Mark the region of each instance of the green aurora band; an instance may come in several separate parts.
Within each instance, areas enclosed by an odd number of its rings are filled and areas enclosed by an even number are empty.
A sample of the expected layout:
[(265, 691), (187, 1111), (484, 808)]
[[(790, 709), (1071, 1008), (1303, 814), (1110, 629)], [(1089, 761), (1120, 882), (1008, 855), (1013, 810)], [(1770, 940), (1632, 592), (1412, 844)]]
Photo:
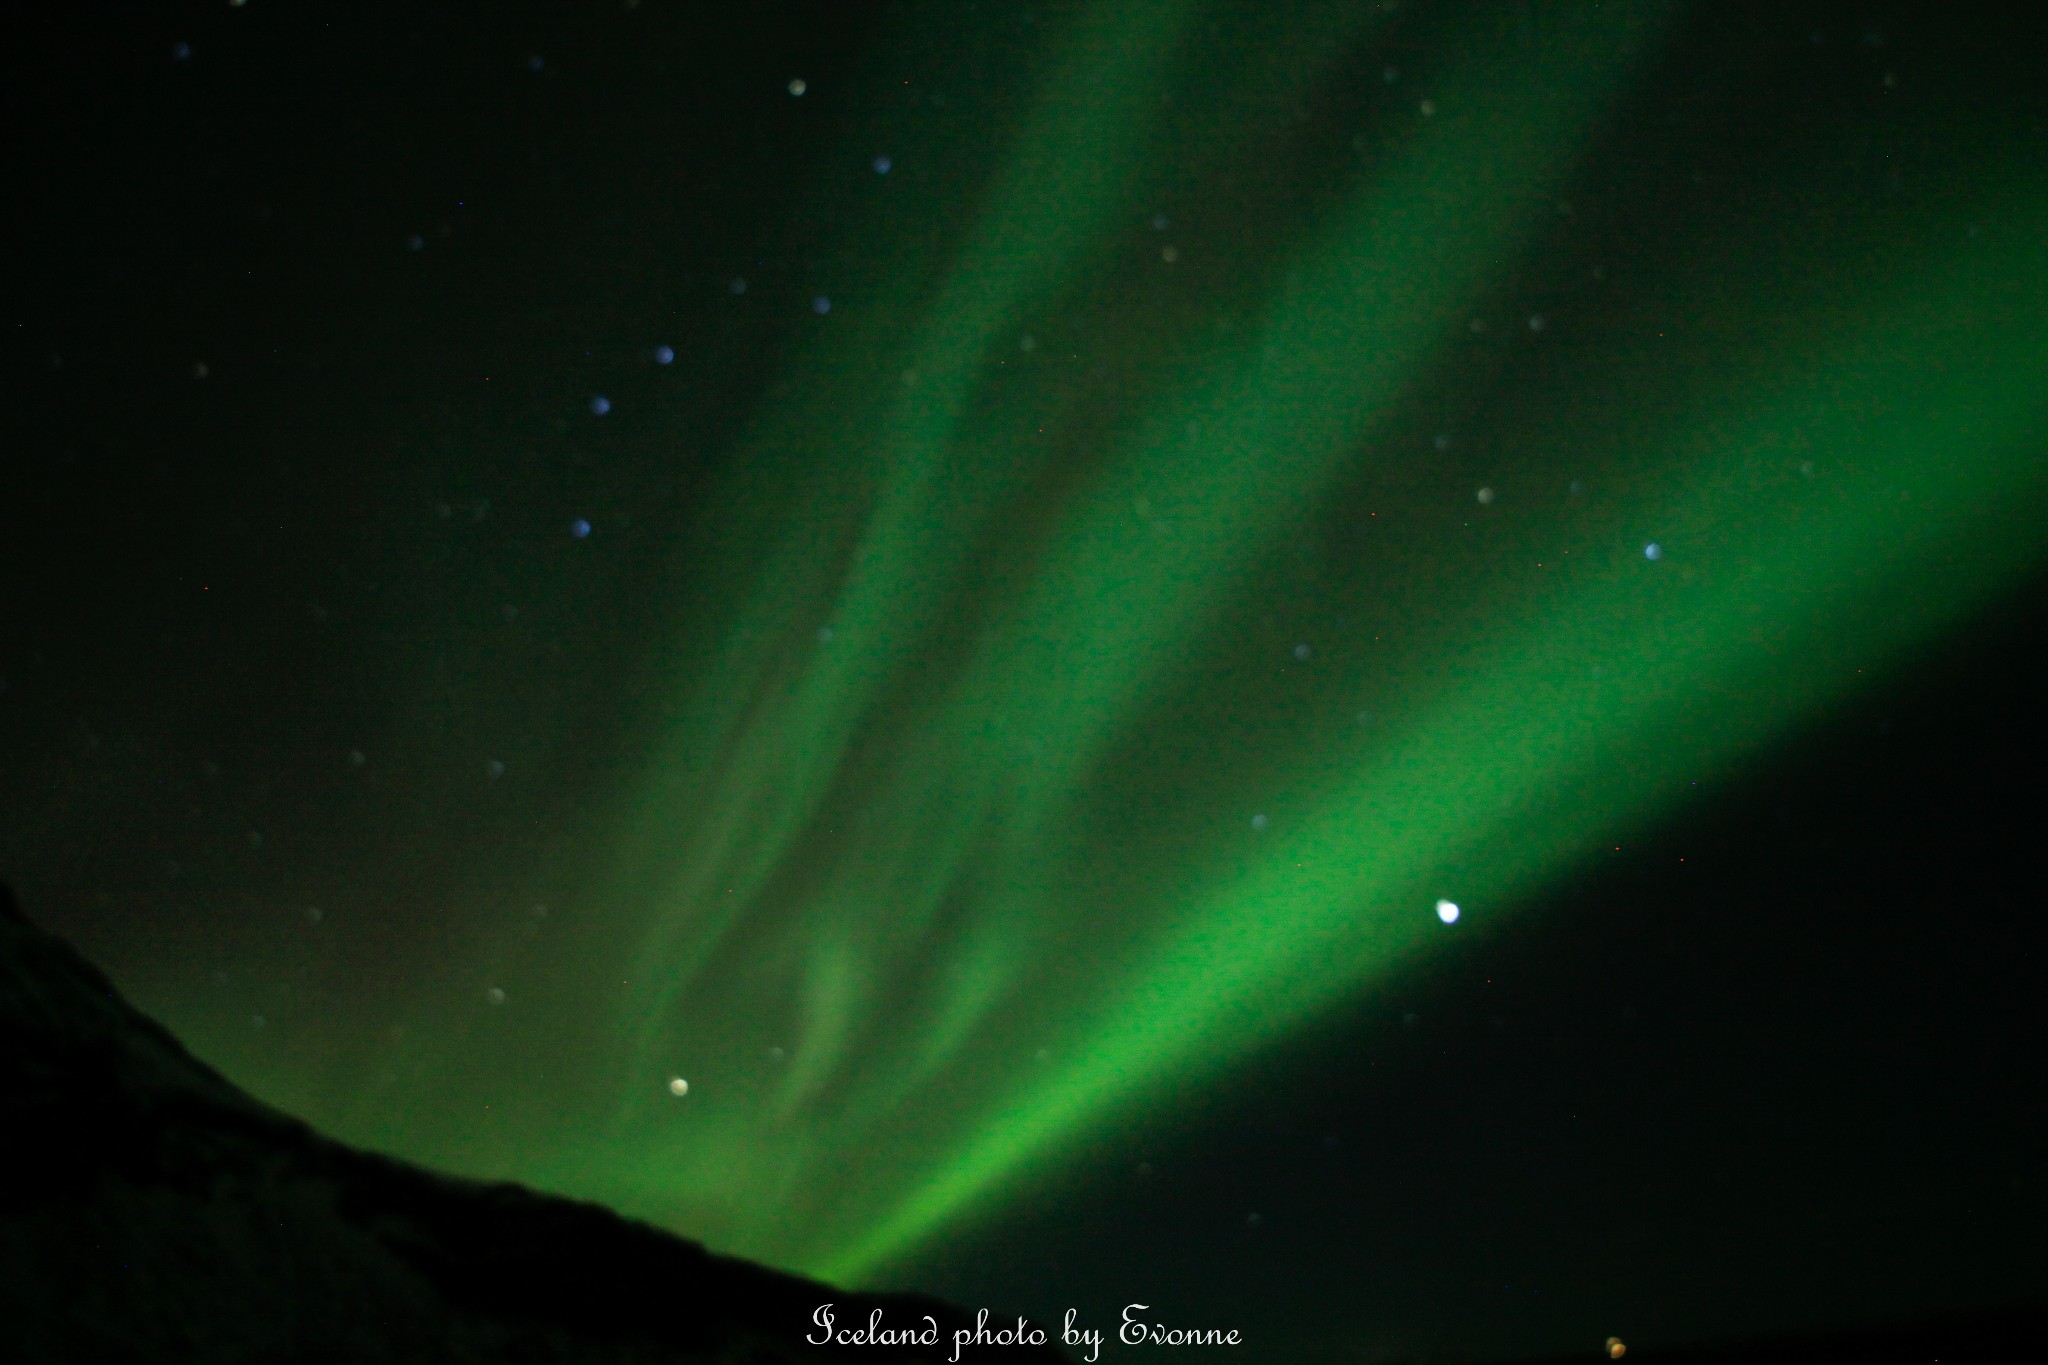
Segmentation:
[[(1626, 340), (1532, 329), (1513, 289), (1553, 237), (1587, 160), (1627, 132), (1625, 112), (1686, 14), (1649, 5), (1580, 7), (1534, 36), (1504, 8), (1212, 7), (1119, 1), (1065, 14), (1029, 60), (991, 47), (955, 78), (1029, 92), (939, 196), (968, 206), (952, 233), (857, 220), (844, 229), (886, 257), (788, 363), (799, 382), (731, 456), (681, 584), (663, 739), (594, 825), (584, 932), (550, 947), (549, 974), (589, 984), (593, 1047), (581, 1081), (604, 1106), (480, 1165), (606, 1201), (727, 1250), (850, 1283), (904, 1277), (942, 1236), (1058, 1185), (1102, 1134), (1167, 1122), (1279, 1039), (1655, 820), (2040, 568), (2048, 362), (2043, 178), (1987, 140), (1942, 195), (1875, 208), (1851, 263), (1822, 230), (1783, 231), (1813, 158), (1769, 162), (1749, 211), (1651, 252), (1674, 268), (1636, 290)], [(1356, 86), (1364, 132), (1314, 175), (1277, 156), (1298, 108)], [(1416, 427), (1434, 392), (1467, 394), (1460, 444), (1491, 432), (1498, 472), (1475, 482)], [(1213, 198), (1202, 234), (1154, 230), (1152, 206)], [(1399, 31), (1433, 67), (1383, 82), (1381, 49)], [(419, 1144), (389, 1097), (371, 1131), (399, 1151)], [(1686, 323), (1656, 364), (1641, 358), (1653, 315)], [(1439, 924), (1436, 897), (1460, 901), (1468, 924)]]

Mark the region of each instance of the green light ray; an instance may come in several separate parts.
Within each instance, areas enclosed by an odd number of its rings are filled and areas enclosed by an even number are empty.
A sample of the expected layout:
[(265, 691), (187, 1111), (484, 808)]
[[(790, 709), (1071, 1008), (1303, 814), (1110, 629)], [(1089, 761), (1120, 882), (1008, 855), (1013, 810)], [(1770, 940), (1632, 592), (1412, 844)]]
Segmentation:
[[(1048, 588), (1024, 607), (1025, 657), (987, 657), (959, 692), (965, 706), (925, 728), (931, 739), (898, 758), (899, 831), (880, 860), (855, 855), (838, 883), (806, 892), (785, 932), (815, 943), (798, 989), (801, 1044), (770, 1109), (786, 1121), (842, 1077), (842, 1059), (858, 1042), (873, 1057), (877, 994), (892, 973), (917, 972), (914, 932), (931, 923), (1001, 799), (1008, 827), (1007, 893), (981, 897), (971, 935), (938, 991), (941, 1003), (893, 1080), (843, 1099), (842, 1129), (856, 1131), (931, 1077), (1013, 987), (1033, 956), (1017, 942), (1022, 917), (1043, 911), (1047, 897), (1017, 867), (1116, 721), (1144, 694), (1144, 676), (1170, 664), (1172, 644), (1265, 537), (1335, 478), (1364, 427), (1444, 332), (1444, 321), (1527, 220), (1527, 199), (1560, 171), (1654, 27), (1641, 13), (1580, 29), (1541, 60), (1519, 60), (1503, 82), (1480, 60), (1443, 81), (1435, 103), (1297, 271), (1257, 346), (1168, 400), (1132, 459), (1054, 540)], [(635, 1070), (719, 1026), (702, 1017), (727, 991), (703, 986), (722, 937), (745, 917), (757, 949), (764, 888), (813, 819), (861, 714), (915, 640), (968, 535), (1015, 476), (983, 448), (957, 446), (959, 418), (987, 337), (1026, 281), (1049, 294), (1080, 234), (1046, 235), (1026, 216), (1041, 253), (1017, 269), (1018, 242), (997, 229), (996, 272), (969, 257), (958, 304), (941, 303), (919, 356), (951, 357), (948, 394), (911, 403), (892, 431), (901, 471), (885, 479), (833, 615), (845, 637), (801, 669), (786, 701), (756, 716), (734, 746), (712, 817), (682, 845), (682, 879), (663, 893), (677, 911), (657, 918), (639, 960), (654, 964), (651, 990), (632, 1001), (640, 1039)], [(1163, 555), (1121, 544), (1130, 486), (1157, 487), (1175, 477), (1194, 485), (1188, 528)], [(1097, 89), (1102, 43), (1094, 40), (1054, 88), (1051, 142), (1068, 156), (1103, 119), (1077, 117), (1075, 86)], [(988, 722), (991, 700), (1033, 719), (1041, 754), (1027, 781), (988, 782), (989, 771), (1015, 772), (1011, 725)], [(1095, 174), (1057, 216), (1092, 228), (1109, 174)], [(780, 953), (766, 975), (728, 967), (749, 1002), (773, 997), (790, 953)], [(1177, 434), (1188, 411), (1224, 415), (1215, 436), (1191, 450)], [(1050, 676), (1066, 684), (1061, 695), (1032, 697), (1028, 689)], [(628, 1091), (621, 1122), (632, 1123), (647, 1106)], [(950, 503), (931, 492), (941, 470), (954, 479)], [(875, 904), (894, 907), (893, 930), (873, 925)], [(1124, 601), (1147, 603), (1143, 622), (1133, 621)], [(989, 501), (960, 506), (962, 484)], [(892, 783), (882, 781), (877, 804), (891, 809)], [(1302, 456), (1270, 468), (1282, 447)]]
[[(1893, 267), (1918, 282), (1705, 375), (1640, 375), (1595, 356), (1570, 373), (1577, 384), (1626, 388), (1656, 419), (1644, 433), (1574, 430), (1567, 406), (1532, 421), (1538, 448), (1585, 447), (1641, 471), (1567, 533), (1578, 558), (1536, 571), (1516, 558), (1549, 531), (1432, 546), (1456, 521), (1429, 500), (1472, 492), (1432, 486), (1388, 533), (1387, 563), (1425, 563), (1402, 639), (1330, 670), (1316, 707), (1365, 682), (1403, 702), (1384, 726), (1249, 759), (1233, 732), (1152, 773), (1131, 755), (1220, 657), (1271, 557), (1366, 472), (1396, 468), (1391, 426), (1444, 365), (1472, 305), (1512, 273), (1671, 21), (1662, 7), (1587, 7), (1534, 45), (1488, 5), (1424, 12), (1450, 62), (1384, 120), (1385, 141), (1282, 236), (1251, 236), (1231, 287), (1258, 302), (1242, 331), (1155, 339), (1152, 310), (1115, 304), (1167, 279), (1157, 236), (1132, 247), (1130, 225), (1161, 192), (1265, 154), (1248, 111), (1326, 94), (1386, 30), (1348, 6), (1313, 6), (1273, 70), (1247, 66), (1225, 9), (1165, 4), (1092, 6), (1065, 25), (959, 239), (902, 244), (878, 297), (791, 361), (804, 384), (742, 449), (704, 524), (743, 527), (693, 592), (705, 610), (676, 631), (677, 709), (642, 778), (625, 783), (590, 897), (608, 918), (566, 949), (609, 1030), (591, 1073), (609, 1122), (515, 1163), (525, 1179), (607, 1199), (729, 1250), (849, 1281), (900, 1273), (952, 1232), (1060, 1178), (1093, 1134), (1156, 1120), (1310, 1017), (1446, 940), (1429, 910), (1438, 893), (1495, 915), (1819, 710), (2038, 564), (2040, 536), (2014, 531), (2014, 509), (2038, 509), (2044, 349), (2030, 338), (2045, 275), (2039, 243), (1993, 232), (1954, 262), (1901, 247)], [(999, 379), (1020, 334), (1085, 315), (1103, 329), (1098, 353), (1171, 351), (1141, 382), (1093, 389), (1081, 366)], [(1175, 833), (1129, 874), (1103, 813), (1126, 791), (1154, 797)], [(1217, 90), (1216, 138), (1185, 154), (1184, 111), (1194, 91)], [(1896, 210), (1904, 240), (1931, 240), (1943, 209)], [(1203, 803), (1231, 811), (1227, 837), (1180, 830)], [(1770, 297), (1717, 305), (1739, 322), (1773, 317)], [(1287, 794), (1268, 831), (1245, 827), (1268, 791)], [(2009, 202), (1986, 220), (2039, 221)]]
[[(1059, 1073), (993, 1107), (976, 1141), (890, 1219), (821, 1267), (828, 1276), (861, 1277), (1043, 1162), (1065, 1138), (1176, 1090), (1200, 1090), (1252, 1050), (1412, 956), (1439, 927), (1427, 911), (1440, 892), (1482, 908), (1510, 904), (1607, 839), (1635, 831), (1696, 778), (1712, 778), (1853, 686), (1857, 676), (1924, 640), (2048, 557), (2011, 514), (2048, 492), (2037, 456), (2048, 433), (2048, 346), (2012, 333), (1955, 337), (1954, 316), (1992, 312), (2012, 280), (2038, 274), (2038, 248), (2027, 242), (1952, 270), (1816, 376), (1840, 380), (1832, 398), (1751, 414), (1665, 503), (1640, 508), (1644, 523), (1670, 527), (1675, 543), (1713, 544), (1710, 562), (1660, 594), (1645, 593), (1644, 575), (1671, 569), (1618, 554), (1577, 591), (1522, 604), (1523, 629), (1506, 641), (1471, 640), (1459, 674), (1408, 728), (1317, 791), (1307, 823), (1245, 869), (1189, 878), (1194, 910), (1156, 944), (1132, 984), (1095, 1011), (1073, 998), (1081, 1053)], [(1787, 431), (1855, 471), (1821, 491), (1801, 490), (1776, 443)], [(1916, 372), (1934, 349), (1953, 358), (1932, 380)], [(1776, 684), (1771, 708), (1754, 706), (1760, 675)], [(1456, 886), (1443, 886), (1445, 867), (1468, 867)]]
[[(1049, 538), (1041, 573), (1014, 620), (986, 624), (984, 648), (930, 728), (946, 739), (905, 763), (901, 786), (924, 815), (906, 814), (894, 842), (919, 849), (916, 866), (854, 864), (845, 880), (807, 908), (813, 924), (871, 920), (873, 905), (895, 906), (902, 924), (921, 926), (995, 828), (1001, 851), (988, 867), (964, 961), (941, 989), (941, 1003), (912, 1033), (911, 1055), (871, 1037), (868, 1053), (892, 1059), (842, 1107), (834, 1122), (856, 1130), (910, 1100), (1017, 990), (1048, 949), (1047, 926), (1060, 920), (1053, 891), (1038, 874), (1072, 794), (1086, 787), (1103, 749), (1199, 634), (1202, 621), (1258, 552), (1327, 493), (1397, 393), (1451, 329), (1447, 323), (1526, 224), (1530, 199), (1557, 177), (1656, 29), (1650, 10), (1634, 10), (1624, 21), (1584, 28), (1542, 60), (1513, 63), (1514, 78), (1444, 80), (1431, 118), (1361, 188), (1353, 205), (1314, 242), (1252, 342), (1163, 401), (1125, 456)], [(869, 933), (871, 955), (890, 973), (915, 957), (900, 936)], [(1133, 525), (1131, 507), (1147, 495), (1178, 524), (1167, 539)], [(1481, 51), (1473, 69), (1492, 70), (1500, 54)]]
[[(1174, 86), (1212, 91), (1214, 136), (1202, 157), (1173, 159), (1182, 174), (1227, 157), (1252, 127), (1254, 109), (1303, 97), (1384, 15), (1349, 7), (1308, 6), (1288, 13), (1270, 55), (1279, 76), (1247, 72), (1226, 43), (1190, 49), (1188, 29), (1244, 19), (1185, 2), (1088, 8), (1074, 22), (974, 235), (945, 269), (946, 283), (935, 299), (883, 309), (886, 316), (915, 316), (918, 337), (882, 381), (892, 391), (879, 437), (814, 410), (800, 439), (837, 429), (832, 447), (870, 466), (858, 492), (837, 508), (816, 494), (780, 519), (803, 530), (751, 575), (750, 604), (728, 628), (730, 643), (660, 770), (706, 814), (678, 848), (672, 802), (643, 795), (637, 807), (664, 812), (639, 832), (639, 861), (677, 870), (651, 892), (673, 903), (711, 908), (703, 914), (660, 916), (651, 923), (638, 960), (661, 964), (656, 989), (679, 990), (700, 969), (810, 827), (863, 717), (915, 649), (939, 626), (960, 565), (985, 527), (1030, 476), (1035, 453), (961, 434), (984, 387), (989, 358), (1093, 269), (1118, 217), (1129, 215), (1169, 142), (1166, 116)], [(816, 652), (786, 689), (788, 606), (831, 558), (819, 549), (842, 540), (852, 543), (829, 611), (834, 648)], [(660, 1048), (665, 1003), (635, 1001), (642, 1055)], [(731, 699), (767, 693), (759, 707), (741, 714)], [(895, 355), (894, 339), (860, 341)], [(693, 759), (707, 752), (718, 755), (714, 772)], [(844, 478), (813, 487), (852, 492)]]
[[(971, 532), (1013, 480), (984, 466), (978, 487), (943, 480), (987, 350), (1077, 267), (1082, 251), (1120, 206), (1134, 157), (1149, 129), (1190, 8), (1184, 4), (1148, 3), (1091, 9), (1081, 18), (1043, 92), (976, 237), (962, 252), (909, 353), (902, 393), (889, 404), (881, 439), (845, 442), (873, 462), (871, 506), (837, 512), (860, 528), (837, 608), (830, 612), (841, 647), (816, 653), (791, 689), (751, 716), (730, 742), (707, 744), (701, 726), (684, 726), (685, 747), (722, 749), (723, 784), (704, 804), (713, 814), (681, 856), (661, 861), (679, 869), (664, 893), (675, 902), (720, 907), (705, 917), (668, 916), (652, 923), (642, 957), (666, 964), (662, 975), (678, 986), (691, 975), (807, 827), (859, 715), (925, 630), (940, 598), (932, 590), (971, 543)], [(789, 520), (801, 529), (792, 551), (764, 566), (732, 638), (740, 648), (785, 633), (788, 604), (820, 560), (816, 522), (836, 515), (814, 501)], [(729, 652), (697, 715), (720, 708), (719, 698), (756, 691), (765, 668), (739, 666)], [(642, 841), (673, 847), (674, 824), (665, 816)]]

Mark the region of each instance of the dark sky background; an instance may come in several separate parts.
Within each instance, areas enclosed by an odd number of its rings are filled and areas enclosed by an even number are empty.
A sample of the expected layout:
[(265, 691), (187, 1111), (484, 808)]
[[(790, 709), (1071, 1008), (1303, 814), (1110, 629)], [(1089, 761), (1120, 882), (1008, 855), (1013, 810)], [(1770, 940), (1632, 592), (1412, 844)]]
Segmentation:
[[(495, 846), (531, 846), (577, 820), (642, 732), (608, 722), (610, 700), (655, 686), (634, 645), (660, 631), (673, 529), (777, 389), (822, 278), (860, 277), (832, 208), (845, 145), (917, 146), (935, 72), (910, 69), (900, 101), (842, 95), (907, 29), (985, 66), (1050, 22), (1018, 6), (290, 3), (38, 6), (0, 58), (10, 201), (0, 445), (0, 868), (34, 918), (77, 942), (146, 1008), (176, 1002), (196, 1051), (238, 1074), (208, 1019), (291, 1012), (241, 984), (290, 954), (259, 912), (330, 869), (361, 891), (431, 901)], [(2043, 665), (2048, 583), (2035, 582), (1665, 823), (1270, 1055), (1222, 1093), (1188, 1095), (1168, 1129), (1100, 1134), (1059, 1192), (961, 1239), (927, 1289), (971, 1305), (1107, 1322), (1135, 1300), (1168, 1321), (1241, 1327), (1256, 1359), (1495, 1358), (1870, 1322), (2039, 1301), (2048, 1282), (2048, 1080)], [(1659, 60), (1672, 157), (1706, 166), (1768, 118), (1861, 119), (1858, 91), (1890, 69), (1971, 100), (2048, 158), (2048, 26), (2035, 6), (1773, 3), (1708, 5)], [(529, 732), (502, 759), (549, 776), (519, 804), (453, 804), (436, 765), (483, 732)], [(430, 740), (390, 753), (375, 742), (445, 676), (482, 674)], [(1799, 72), (1734, 115), (1683, 84), (1688, 71)], [(373, 1028), (399, 936), (351, 959)], [(576, 516), (613, 528), (601, 565), (553, 530)], [(948, 184), (972, 170), (972, 135), (928, 136)], [(648, 459), (644, 433), (663, 424), (686, 435)], [(309, 1076), (349, 1065), (308, 1040)], [(1905, 137), (1938, 162), (1940, 126)], [(618, 404), (605, 424), (587, 420), (594, 392)], [(1003, 90), (973, 107), (999, 121)]]

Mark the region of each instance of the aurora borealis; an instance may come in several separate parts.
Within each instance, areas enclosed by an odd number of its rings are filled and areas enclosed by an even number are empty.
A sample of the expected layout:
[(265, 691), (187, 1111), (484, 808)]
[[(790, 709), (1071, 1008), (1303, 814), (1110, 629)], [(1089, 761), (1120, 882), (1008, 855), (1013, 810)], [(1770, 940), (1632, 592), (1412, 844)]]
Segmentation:
[[(126, 617), (108, 572), (9, 661), (10, 876), (71, 906), (56, 915), (134, 995), (237, 1081), (351, 1142), (598, 1200), (731, 1252), (845, 1283), (922, 1284), (960, 1244), (1084, 1187), (1107, 1145), (1196, 1123), (1293, 1040), (1520, 918), (1618, 848), (1649, 838), (2026, 588), (2043, 571), (2048, 490), (2048, 153), (2039, 94), (1999, 85), (2018, 11), (1884, 20), (1829, 6), (1136, 3), (779, 12), (772, 23), (631, 4), (573, 18), (537, 7), (470, 41), (449, 24), (387, 54), (402, 89), (466, 81), (392, 112), (337, 58), (288, 126), (315, 130), (326, 108), (370, 110), (291, 172), (241, 119), (267, 45), (317, 65), (315, 40), (254, 3), (213, 14), (134, 98), (226, 164), (184, 215), (215, 256), (164, 247), (154, 302), (137, 418), (76, 439), (152, 471), (118, 496), (188, 509), (128, 560), (155, 605)], [(64, 382), (110, 356), (49, 295), (27, 354)], [(139, 806), (158, 811), (131, 872), (95, 844)], [(121, 484), (91, 456), (55, 463), (54, 489)], [(307, 224), (296, 247), (260, 245), (242, 220)], [(33, 573), (65, 579), (61, 526)], [(72, 421), (45, 394), (37, 441)]]

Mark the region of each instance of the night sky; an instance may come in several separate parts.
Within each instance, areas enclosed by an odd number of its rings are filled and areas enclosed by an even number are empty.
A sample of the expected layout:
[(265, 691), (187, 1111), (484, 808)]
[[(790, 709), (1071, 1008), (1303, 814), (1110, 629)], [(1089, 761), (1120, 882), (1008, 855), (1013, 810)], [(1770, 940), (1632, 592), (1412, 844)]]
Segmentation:
[(2044, 633), (2048, 596), (2048, 27), (2035, 4), (1436, 2), (402, 5), (223, 0), (211, 5), (46, 5), (0, 56), (10, 200), (0, 467), (0, 877), (210, 1064), (336, 1137), (443, 1169), (599, 1200), (722, 1250), (858, 1287), (919, 1288), (1000, 1313), (1239, 1329), (1238, 1360), (1498, 1359), (1906, 1319), (2048, 1298)]

